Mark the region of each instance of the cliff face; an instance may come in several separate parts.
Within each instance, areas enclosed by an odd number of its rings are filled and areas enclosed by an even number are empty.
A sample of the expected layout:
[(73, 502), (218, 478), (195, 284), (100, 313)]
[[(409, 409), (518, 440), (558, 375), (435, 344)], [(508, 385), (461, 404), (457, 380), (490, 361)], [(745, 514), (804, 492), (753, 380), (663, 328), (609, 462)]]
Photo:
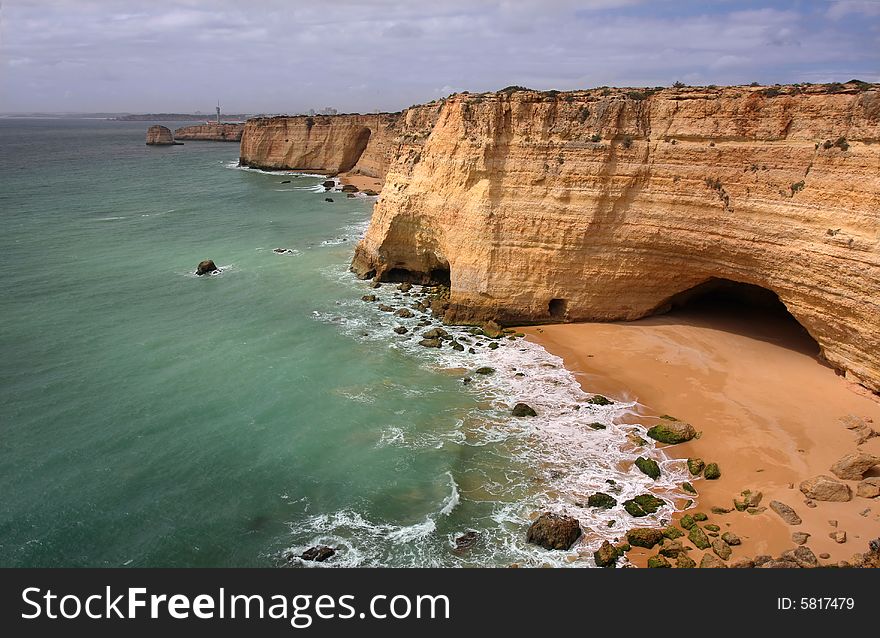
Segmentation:
[[(498, 320), (502, 323), (633, 319), (664, 310), (675, 295), (716, 278), (757, 285), (774, 292), (819, 344), (828, 362), (873, 390), (880, 391), (880, 97), (875, 87), (846, 86), (834, 92), (824, 87), (669, 89), (649, 94), (611, 90), (556, 94), (526, 91), (450, 97), (417, 141), (398, 131), (394, 155), (367, 235), (357, 248), (352, 268), (361, 275), (387, 280), (450, 280), (447, 321)], [(306, 150), (315, 146), (303, 129)]]
[(399, 158), (403, 146), (421, 145), (428, 136), (440, 111), (440, 103), (411, 108), (404, 112), (367, 115), (303, 116), (256, 118), (248, 120), (243, 131), (239, 163), (245, 166), (267, 169), (288, 169), (333, 174), (348, 172), (383, 179), (391, 163)]
[(224, 141), (237, 142), (241, 140), (244, 124), (222, 123), (208, 123), (204, 124), (182, 127), (175, 130), (174, 135), (175, 139), (188, 140), (213, 141)]
[(170, 129), (164, 126), (158, 125), (154, 125), (149, 127), (146, 134), (146, 145), (174, 145), (175, 141)]

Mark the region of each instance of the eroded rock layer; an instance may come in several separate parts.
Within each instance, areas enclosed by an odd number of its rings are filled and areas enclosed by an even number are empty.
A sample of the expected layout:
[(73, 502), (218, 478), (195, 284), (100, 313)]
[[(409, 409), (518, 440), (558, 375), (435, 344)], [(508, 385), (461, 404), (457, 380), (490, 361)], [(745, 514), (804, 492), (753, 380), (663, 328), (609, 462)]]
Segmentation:
[(182, 140), (213, 141), (224, 141), (237, 142), (241, 140), (244, 124), (226, 123), (206, 123), (204, 124), (187, 126), (179, 128), (174, 131), (174, 138)]
[(663, 310), (674, 295), (716, 278), (757, 285), (774, 292), (819, 344), (828, 362), (875, 391), (880, 391), (880, 98), (875, 87), (668, 89), (650, 94), (612, 90), (555, 94), (524, 91), (454, 96), (447, 101), (415, 162), (404, 144), (389, 171), (367, 235), (357, 248), (352, 268), (361, 275), (389, 279), (449, 279), (451, 288), (446, 320), (464, 322), (492, 319), (505, 323), (594, 320), (631, 320)]
[(164, 126), (158, 125), (153, 125), (148, 128), (146, 135), (146, 145), (174, 145), (175, 143), (174, 138), (170, 129)]

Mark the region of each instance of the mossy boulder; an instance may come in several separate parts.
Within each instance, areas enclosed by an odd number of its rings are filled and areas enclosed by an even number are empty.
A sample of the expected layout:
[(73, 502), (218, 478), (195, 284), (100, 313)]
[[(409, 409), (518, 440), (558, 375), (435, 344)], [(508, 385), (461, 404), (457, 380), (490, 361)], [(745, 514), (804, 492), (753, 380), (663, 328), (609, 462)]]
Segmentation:
[(491, 367), (486, 366), (475, 369), (475, 374), (486, 375), (491, 375), (495, 373), (495, 369)]
[(718, 532), (720, 531), (720, 527), (718, 525), (714, 524), (707, 524), (703, 527), (707, 530), (714, 532)]
[(533, 417), (537, 416), (537, 412), (533, 408), (527, 404), (522, 402), (518, 402), (514, 407), (512, 411), (512, 415), (519, 418), (528, 417)]
[(661, 530), (650, 528), (637, 528), (627, 531), (627, 540), (630, 545), (650, 549), (663, 541), (663, 535)]
[(684, 536), (684, 532), (675, 527), (671, 525), (662, 530), (663, 536), (668, 539), (673, 540)]
[(527, 542), (538, 545), (546, 549), (567, 550), (576, 542), (581, 535), (581, 528), (578, 520), (572, 517), (548, 512), (544, 512), (530, 526), (527, 533)]
[(708, 520), (708, 516), (705, 513), (701, 512), (697, 512), (693, 514), (693, 519), (698, 522), (702, 522)]
[(741, 544), (741, 539), (737, 535), (732, 532), (726, 532), (721, 535), (721, 539), (729, 545), (736, 546)]
[(664, 422), (656, 425), (648, 430), (647, 435), (658, 442), (669, 444), (676, 444), (688, 441), (694, 438), (697, 434), (695, 428), (686, 422), (665, 420)]
[(695, 476), (699, 476), (703, 471), (705, 467), (705, 462), (700, 458), (687, 458), (687, 466), (689, 471), (691, 475)]
[(686, 552), (680, 552), (676, 558), (676, 568), (684, 568), (689, 569), (694, 568), (697, 566), (695, 561), (688, 556)]
[(616, 499), (608, 494), (600, 492), (596, 492), (588, 497), (587, 504), (590, 507), (594, 507), (604, 509), (609, 509), (617, 505)]
[(689, 530), (688, 538), (694, 546), (700, 549), (707, 549), (710, 545), (709, 539), (703, 530), (699, 526), (695, 525)]
[(621, 552), (609, 542), (606, 539), (602, 544), (598, 550), (593, 553), (595, 562), (598, 567), (607, 568), (613, 567), (618, 559), (621, 555)]
[(685, 482), (683, 483), (682, 484), (682, 489), (686, 492), (692, 494), (697, 494), (697, 492), (693, 485), (689, 482)]
[(690, 514), (685, 514), (679, 521), (681, 527), (686, 530), (689, 530), (695, 526), (696, 524), (693, 518)]
[(686, 551), (683, 543), (679, 540), (675, 540), (664, 544), (659, 551), (660, 554), (669, 558), (676, 558), (679, 553)]
[(588, 427), (595, 430), (603, 430), (608, 429), (606, 425), (598, 422), (588, 423)]
[(664, 556), (660, 555), (656, 555), (649, 558), (647, 562), (647, 568), (671, 568), (672, 566), (669, 562)]
[(706, 465), (704, 472), (704, 477), (708, 480), (717, 480), (721, 475), (720, 469), (717, 463), (710, 463)]
[(656, 512), (659, 508), (665, 504), (663, 500), (656, 497), (650, 494), (643, 494), (623, 502), (623, 504), (626, 511), (635, 517), (643, 517)]
[(726, 542), (719, 538), (712, 541), (712, 550), (717, 556), (723, 560), (727, 560), (731, 556), (732, 550), (730, 546)]
[(613, 404), (613, 401), (601, 395), (596, 394), (589, 399), (588, 398), (587, 403), (601, 406), (605, 406)]
[(651, 459), (648, 459), (640, 456), (636, 459), (635, 464), (641, 472), (655, 480), (659, 478), (661, 474), (660, 468), (657, 462)]

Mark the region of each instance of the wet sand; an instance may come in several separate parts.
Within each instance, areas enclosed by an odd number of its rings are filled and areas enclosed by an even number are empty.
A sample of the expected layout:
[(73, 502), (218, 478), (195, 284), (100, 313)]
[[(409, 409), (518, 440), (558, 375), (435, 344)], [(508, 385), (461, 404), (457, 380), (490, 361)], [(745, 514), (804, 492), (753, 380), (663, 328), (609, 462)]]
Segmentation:
[[(791, 317), (754, 309), (718, 306), (697, 308), (627, 323), (554, 325), (522, 329), (528, 337), (562, 358), (587, 391), (640, 403), (633, 418), (650, 427), (664, 413), (693, 424), (703, 435), (687, 443), (667, 448), (669, 457), (696, 457), (719, 464), (722, 476), (716, 481), (692, 480), (700, 496), (688, 513), (699, 511), (709, 514), (709, 521), (740, 536), (743, 545), (734, 547), (730, 561), (766, 553), (775, 557), (793, 547), (791, 532), (811, 533), (806, 545), (816, 554), (831, 554), (822, 564), (833, 564), (865, 551), (869, 540), (880, 536), (880, 500), (855, 496), (856, 481), (846, 481), (853, 490), (853, 499), (847, 503), (815, 502), (815, 508), (808, 507), (798, 486), (802, 480), (820, 474), (831, 475), (829, 467), (844, 454), (859, 450), (880, 456), (880, 436), (856, 447), (856, 436), (839, 419), (851, 414), (868, 420), (869, 425), (880, 431), (880, 402), (875, 395), (844, 380), (818, 358), (818, 347)], [(733, 508), (733, 499), (746, 489), (763, 492), (763, 513), (737, 512), (712, 514), (710, 507)], [(800, 526), (790, 526), (768, 507), (773, 499), (791, 506), (804, 521)], [(627, 555), (634, 564), (641, 566), (654, 551), (635, 549)], [(840, 545), (828, 536), (833, 531), (846, 531), (848, 540)], [(699, 563), (702, 552), (696, 550), (688, 554)], [(873, 468), (866, 476), (880, 476), (880, 467)]]
[(340, 173), (338, 176), (343, 184), (348, 184), (356, 186), (360, 190), (371, 189), (380, 193), (385, 181), (380, 179), (360, 174), (346, 173)]

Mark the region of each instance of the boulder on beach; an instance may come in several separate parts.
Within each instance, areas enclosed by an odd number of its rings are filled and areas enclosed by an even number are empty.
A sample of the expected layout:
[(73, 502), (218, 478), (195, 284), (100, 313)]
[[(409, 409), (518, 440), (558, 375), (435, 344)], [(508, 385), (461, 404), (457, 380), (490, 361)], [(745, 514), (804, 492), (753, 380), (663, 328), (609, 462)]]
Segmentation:
[(322, 183), (322, 185), (326, 190), (330, 190), (334, 188), (336, 184), (337, 183), (333, 180), (327, 180)]
[(595, 562), (598, 567), (605, 568), (613, 567), (622, 553), (607, 540), (602, 543), (602, 544), (598, 550), (593, 553)]
[(527, 533), (527, 542), (538, 545), (546, 549), (567, 550), (576, 542), (581, 535), (581, 528), (577, 519), (569, 516), (546, 512), (538, 517), (530, 526)]
[(669, 444), (676, 444), (688, 441), (692, 439), (696, 436), (696, 429), (691, 425), (682, 421), (670, 420), (664, 420), (663, 422), (656, 425), (648, 430), (647, 435), (658, 442)]
[(656, 545), (662, 543), (664, 538), (661, 530), (650, 528), (636, 528), (627, 531), (627, 541), (630, 545), (650, 549)]
[(323, 545), (318, 545), (305, 550), (300, 557), (304, 560), (319, 562), (323, 562), (336, 554), (336, 550), (330, 547)]
[(782, 518), (788, 525), (800, 525), (802, 521), (795, 511), (789, 506), (779, 501), (770, 501), (770, 508)]
[(841, 481), (832, 477), (823, 475), (819, 475), (802, 482), (799, 487), (800, 491), (808, 498), (819, 501), (834, 502), (845, 502), (851, 500), (852, 496), (849, 486)]
[(437, 348), (441, 348), (441, 340), (437, 338), (426, 338), (419, 341), (419, 345), (424, 347)]
[(195, 274), (201, 276), (207, 274), (212, 274), (216, 272), (220, 272), (220, 270), (215, 264), (212, 260), (202, 260), (198, 265)]
[(863, 480), (858, 483), (856, 490), (857, 496), (865, 498), (875, 498), (880, 496), (880, 477), (872, 477)]
[(351, 184), (346, 184), (342, 186), (341, 191), (344, 193), (355, 193), (359, 192), (359, 188)]
[(538, 416), (536, 412), (532, 407), (525, 403), (519, 401), (512, 410), (512, 415), (519, 418), (528, 417), (533, 417)]
[(651, 459), (649, 459), (640, 456), (636, 459), (635, 464), (640, 471), (651, 478), (655, 480), (659, 478), (661, 474), (660, 468), (657, 462)]
[(831, 466), (830, 471), (836, 476), (841, 479), (848, 480), (861, 480), (866, 472), (876, 465), (880, 463), (880, 457), (858, 451), (844, 456)]
[(624, 509), (631, 515), (635, 517), (643, 517), (654, 513), (666, 503), (663, 500), (650, 494), (642, 494), (623, 502)]
[(365, 195), (370, 196), (377, 196), (380, 194), (374, 190), (370, 189), (365, 189), (362, 191)]
[(605, 493), (597, 492), (588, 497), (587, 504), (590, 507), (595, 507), (603, 509), (609, 509), (617, 505), (617, 502), (615, 498)]
[(687, 458), (687, 466), (689, 471), (691, 475), (695, 476), (699, 476), (703, 472), (705, 465), (703, 459), (699, 458)]

